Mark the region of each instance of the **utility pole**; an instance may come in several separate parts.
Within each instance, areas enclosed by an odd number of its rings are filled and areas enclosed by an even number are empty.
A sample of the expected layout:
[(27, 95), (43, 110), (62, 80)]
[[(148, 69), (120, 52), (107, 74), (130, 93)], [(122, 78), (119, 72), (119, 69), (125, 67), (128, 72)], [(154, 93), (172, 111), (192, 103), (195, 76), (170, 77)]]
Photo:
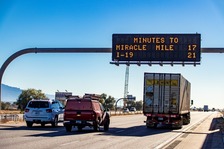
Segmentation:
[[(129, 76), (129, 67), (127, 64), (125, 74), (125, 79), (124, 92), (124, 99), (127, 99), (128, 92), (128, 88)], [(126, 108), (126, 100), (124, 100), (124, 108)]]

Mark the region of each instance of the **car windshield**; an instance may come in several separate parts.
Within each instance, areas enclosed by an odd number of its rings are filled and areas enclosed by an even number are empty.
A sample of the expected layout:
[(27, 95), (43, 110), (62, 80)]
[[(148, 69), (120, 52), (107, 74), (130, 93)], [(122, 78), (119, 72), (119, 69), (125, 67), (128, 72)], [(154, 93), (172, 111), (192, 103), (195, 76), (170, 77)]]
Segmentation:
[(49, 103), (45, 101), (31, 101), (28, 106), (30, 108), (49, 108)]

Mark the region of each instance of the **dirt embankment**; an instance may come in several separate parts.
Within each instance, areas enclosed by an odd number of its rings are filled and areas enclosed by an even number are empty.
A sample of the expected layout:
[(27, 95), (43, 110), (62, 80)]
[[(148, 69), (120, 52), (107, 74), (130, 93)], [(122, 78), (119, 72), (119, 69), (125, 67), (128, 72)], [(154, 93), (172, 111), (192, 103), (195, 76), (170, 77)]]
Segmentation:
[(11, 122), (16, 123), (24, 121), (23, 118), (23, 112), (22, 112), (19, 110), (0, 110), (0, 124), (3, 123), (7, 123)]
[(21, 114), (23, 113), (19, 110), (0, 110), (0, 114)]

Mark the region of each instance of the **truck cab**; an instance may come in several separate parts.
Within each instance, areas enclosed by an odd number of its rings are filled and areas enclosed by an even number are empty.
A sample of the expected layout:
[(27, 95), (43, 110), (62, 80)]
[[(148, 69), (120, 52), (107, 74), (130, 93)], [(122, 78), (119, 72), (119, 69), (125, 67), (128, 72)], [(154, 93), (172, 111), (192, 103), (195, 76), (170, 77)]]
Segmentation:
[(204, 112), (208, 112), (209, 110), (208, 105), (204, 105), (204, 109), (203, 107)]
[(104, 126), (104, 130), (107, 131), (109, 128), (110, 121), (110, 117), (109, 113), (105, 110), (101, 103), (95, 98), (87, 96), (82, 97), (84, 98), (78, 98), (68, 99), (65, 107), (64, 118), (64, 125), (66, 129), (68, 132), (72, 130), (72, 126), (73, 126), (77, 127), (80, 132), (84, 127), (86, 127), (87, 126), (91, 128), (94, 128), (95, 131), (98, 131), (100, 128), (100, 126)]

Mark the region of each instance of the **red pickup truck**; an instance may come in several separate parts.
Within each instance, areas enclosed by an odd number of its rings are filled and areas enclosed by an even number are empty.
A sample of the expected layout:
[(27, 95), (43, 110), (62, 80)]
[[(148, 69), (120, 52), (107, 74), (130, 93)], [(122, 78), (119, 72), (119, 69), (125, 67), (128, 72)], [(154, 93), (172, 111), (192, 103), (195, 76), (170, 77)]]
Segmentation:
[(65, 108), (64, 115), (64, 125), (66, 129), (67, 132), (70, 132), (72, 130), (72, 126), (76, 126), (80, 132), (84, 127), (88, 126), (95, 129), (93, 130), (95, 131), (99, 131), (101, 125), (102, 126), (104, 127), (104, 131), (107, 131), (109, 128), (110, 121), (110, 117), (109, 113), (105, 110), (101, 103), (94, 97), (96, 96), (83, 96), (83, 98), (77, 98), (79, 97), (73, 98), (68, 98)]

